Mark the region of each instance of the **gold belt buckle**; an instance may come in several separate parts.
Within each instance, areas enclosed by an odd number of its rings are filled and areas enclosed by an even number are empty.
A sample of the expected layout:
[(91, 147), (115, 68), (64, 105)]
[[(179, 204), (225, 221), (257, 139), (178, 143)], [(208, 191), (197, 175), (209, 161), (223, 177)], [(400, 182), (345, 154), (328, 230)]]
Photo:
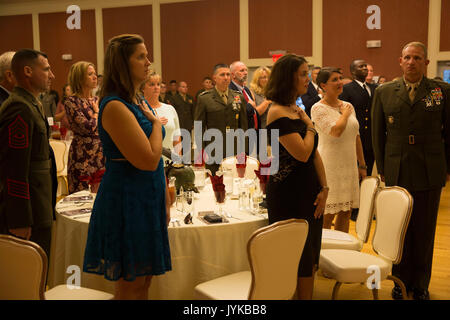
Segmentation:
[(409, 135), (409, 144), (414, 145), (415, 143), (415, 136), (413, 135)]

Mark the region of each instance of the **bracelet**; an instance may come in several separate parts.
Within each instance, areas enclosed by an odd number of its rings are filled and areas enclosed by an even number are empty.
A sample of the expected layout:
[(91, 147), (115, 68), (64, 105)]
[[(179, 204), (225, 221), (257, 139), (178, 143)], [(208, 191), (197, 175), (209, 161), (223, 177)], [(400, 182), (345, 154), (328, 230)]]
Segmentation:
[(368, 167), (366, 166), (368, 165), (358, 165), (359, 170), (360, 169), (365, 169), (366, 171)]
[(315, 128), (311, 127), (307, 127), (307, 129), (305, 130), (313, 132), (314, 135), (317, 135), (317, 130), (316, 132)]
[(328, 192), (329, 188), (328, 186), (322, 186), (321, 189), (321, 191), (326, 190), (327, 190)]

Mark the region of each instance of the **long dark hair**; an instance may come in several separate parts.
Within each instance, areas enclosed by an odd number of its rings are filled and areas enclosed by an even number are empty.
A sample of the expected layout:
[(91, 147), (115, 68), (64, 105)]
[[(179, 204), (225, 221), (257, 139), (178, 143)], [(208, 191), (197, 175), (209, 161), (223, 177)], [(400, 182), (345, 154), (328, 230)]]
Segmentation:
[(271, 100), (280, 105), (288, 106), (294, 104), (298, 96), (297, 81), (297, 71), (302, 64), (307, 63), (306, 59), (302, 56), (294, 54), (288, 54), (278, 59), (274, 65), (265, 89), (265, 97), (269, 100)]
[(133, 82), (130, 74), (129, 63), (130, 56), (134, 53), (138, 44), (144, 43), (144, 39), (140, 35), (134, 34), (123, 34), (112, 38), (109, 40), (105, 55), (104, 62), (103, 84), (100, 90), (100, 101), (107, 95), (114, 94), (131, 103), (136, 94)]

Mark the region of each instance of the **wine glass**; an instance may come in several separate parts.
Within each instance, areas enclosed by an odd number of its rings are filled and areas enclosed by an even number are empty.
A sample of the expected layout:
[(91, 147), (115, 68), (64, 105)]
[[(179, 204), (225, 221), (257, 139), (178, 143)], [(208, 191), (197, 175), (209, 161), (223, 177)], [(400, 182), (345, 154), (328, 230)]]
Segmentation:
[(183, 201), (184, 201), (183, 205), (183, 209), (189, 214), (190, 214), (193, 212), (194, 202), (193, 191), (185, 191), (183, 195)]
[(223, 211), (222, 206), (225, 202), (226, 196), (225, 188), (222, 189), (224, 190), (220, 189), (219, 191), (214, 191), (215, 198), (216, 200), (217, 205), (218, 203), (219, 210), (218, 214), (223, 217)]

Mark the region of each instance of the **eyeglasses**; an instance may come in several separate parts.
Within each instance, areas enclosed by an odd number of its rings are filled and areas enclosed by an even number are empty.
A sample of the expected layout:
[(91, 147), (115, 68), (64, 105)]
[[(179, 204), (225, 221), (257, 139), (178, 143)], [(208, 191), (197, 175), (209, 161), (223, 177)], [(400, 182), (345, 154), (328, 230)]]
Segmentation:
[(189, 212), (184, 219), (184, 223), (187, 224), (193, 224), (192, 217), (192, 216)]

